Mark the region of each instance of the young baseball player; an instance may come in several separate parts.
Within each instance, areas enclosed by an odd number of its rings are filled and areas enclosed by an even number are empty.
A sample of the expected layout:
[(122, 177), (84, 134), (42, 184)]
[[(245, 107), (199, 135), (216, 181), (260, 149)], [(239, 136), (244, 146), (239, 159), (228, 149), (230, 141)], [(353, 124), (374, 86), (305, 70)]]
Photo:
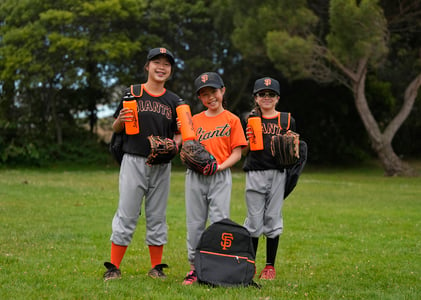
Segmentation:
[[(172, 73), (174, 65), (174, 56), (170, 51), (164, 48), (155, 48), (150, 50), (147, 56), (147, 61), (144, 68), (148, 76), (146, 83), (141, 85), (141, 96), (137, 98), (138, 114), (140, 133), (133, 135), (125, 135), (123, 147), (124, 154), (120, 169), (119, 182), (119, 204), (112, 222), (111, 249), (111, 261), (103, 263), (108, 270), (104, 273), (104, 281), (121, 277), (120, 265), (127, 248), (131, 241), (140, 215), (143, 199), (145, 203), (144, 210), (146, 221), (146, 244), (148, 245), (151, 263), (151, 270), (147, 273), (152, 278), (166, 278), (163, 270), (167, 265), (162, 263), (163, 245), (167, 243), (167, 230), (166, 217), (167, 201), (169, 193), (171, 165), (170, 161), (157, 164), (147, 164), (147, 158), (150, 152), (150, 144), (148, 140), (149, 135), (168, 137), (175, 140), (176, 144), (181, 144), (181, 137), (178, 133), (176, 118), (176, 107), (179, 100), (178, 96), (164, 87), (165, 83)], [(125, 122), (133, 119), (132, 111), (123, 107), (121, 102), (114, 115), (113, 131), (118, 132), (125, 130)], [(129, 88), (125, 93), (131, 93)]]
[(247, 144), (240, 120), (237, 116), (225, 109), (223, 104), (225, 88), (222, 78), (215, 72), (205, 72), (195, 79), (196, 94), (206, 108), (205, 110), (193, 116), (193, 126), (196, 133), (196, 139), (204, 145), (206, 149), (217, 159), (218, 167), (216, 174), (206, 176), (187, 169), (185, 181), (186, 219), (187, 227), (187, 242), (188, 260), (190, 264), (190, 270), (183, 281), (183, 285), (190, 285), (197, 281), (197, 277), (194, 265), (194, 255), (201, 235), (205, 229), (208, 217), (210, 224), (230, 216), (230, 203), (232, 183), (231, 167), (241, 159), (241, 149)]
[[(242, 154), (246, 156), (243, 168), (246, 173), (246, 185), (245, 198), (247, 206), (247, 215), (244, 225), (251, 234), (255, 251), (257, 253), (259, 237), (262, 235), (266, 236), (266, 266), (258, 277), (261, 279), (271, 280), (275, 279), (276, 274), (275, 269), (275, 262), (279, 241), (279, 237), (283, 230), (282, 208), (284, 199), (284, 194), (286, 179), (286, 172), (282, 167), (278, 165), (271, 153), (270, 144), (272, 136), (281, 132), (280, 112), (276, 110), (276, 106), (280, 98), (280, 88), (278, 80), (268, 77), (264, 77), (255, 81), (253, 93), (255, 105), (254, 110), (261, 116), (263, 136), (264, 149), (257, 151), (250, 151), (249, 147), (244, 148)], [(250, 140), (253, 134), (252, 129), (247, 126), (246, 131), (247, 138)], [(291, 130), (295, 131), (295, 120), (291, 117)], [(246, 122), (242, 122), (246, 128)]]

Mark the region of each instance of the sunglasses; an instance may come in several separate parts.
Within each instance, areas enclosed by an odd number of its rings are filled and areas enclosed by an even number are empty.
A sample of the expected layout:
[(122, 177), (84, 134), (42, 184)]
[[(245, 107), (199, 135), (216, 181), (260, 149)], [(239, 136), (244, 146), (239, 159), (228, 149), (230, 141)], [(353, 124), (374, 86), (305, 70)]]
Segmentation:
[(262, 98), (267, 97), (273, 98), (277, 96), (278, 95), (274, 92), (260, 92), (256, 94), (258, 95), (258, 96)]

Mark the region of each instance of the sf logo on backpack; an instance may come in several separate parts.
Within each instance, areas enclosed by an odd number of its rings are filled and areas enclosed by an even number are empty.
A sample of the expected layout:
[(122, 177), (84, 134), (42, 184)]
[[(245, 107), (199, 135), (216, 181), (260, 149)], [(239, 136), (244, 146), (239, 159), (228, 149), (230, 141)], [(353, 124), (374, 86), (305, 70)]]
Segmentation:
[(230, 248), (232, 243), (233, 237), (234, 236), (230, 233), (223, 233), (222, 236), (221, 241), (221, 245), (223, 250), (227, 250), (227, 248)]
[(252, 286), (259, 287), (253, 280), (255, 273), (255, 255), (250, 234), (247, 229), (229, 219), (224, 219), (211, 225), (202, 233), (195, 255), (195, 266), (199, 283), (206, 284), (213, 286), (223, 286), (227, 287), (240, 286)]

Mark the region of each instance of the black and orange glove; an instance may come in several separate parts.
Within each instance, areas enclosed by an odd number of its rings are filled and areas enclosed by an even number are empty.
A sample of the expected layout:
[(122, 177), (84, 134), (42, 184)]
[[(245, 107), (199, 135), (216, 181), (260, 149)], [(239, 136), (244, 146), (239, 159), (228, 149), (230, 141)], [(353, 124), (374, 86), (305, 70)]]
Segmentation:
[(175, 141), (169, 138), (150, 135), (148, 139), (150, 143), (150, 153), (147, 159), (147, 164), (152, 165), (166, 163), (170, 162), (174, 158), (178, 151), (178, 147)]
[(218, 169), (218, 164), (216, 160), (212, 154), (210, 154), (200, 142), (196, 140), (186, 140), (183, 145), (180, 152), (180, 157), (184, 165), (185, 165), (190, 169), (200, 174), (205, 175), (211, 175), (215, 174)]
[(276, 160), (281, 167), (285, 168), (289, 168), (297, 163), (300, 157), (299, 153), (299, 145), (300, 141), (299, 139), (300, 135), (290, 130), (288, 130), (285, 134), (281, 134), (272, 136), (271, 143), (271, 151), (272, 155)]

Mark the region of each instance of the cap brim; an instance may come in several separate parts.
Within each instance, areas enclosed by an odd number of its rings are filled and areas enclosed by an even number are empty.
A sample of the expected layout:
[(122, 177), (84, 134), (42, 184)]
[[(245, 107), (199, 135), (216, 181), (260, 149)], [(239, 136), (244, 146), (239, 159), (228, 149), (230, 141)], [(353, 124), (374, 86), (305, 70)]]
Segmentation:
[(256, 94), (261, 91), (265, 90), (269, 90), (275, 92), (279, 97), (280, 93), (279, 92), (273, 89), (265, 87), (266, 88), (261, 88), (254, 91), (254, 94)]
[(213, 83), (208, 83), (210, 84), (205, 84), (196, 89), (196, 93), (198, 93), (200, 90), (201, 89), (205, 87), (211, 87), (217, 89), (221, 88), (223, 87), (219, 84)]
[(160, 53), (158, 54), (153, 56), (148, 59), (149, 61), (155, 58), (156, 57), (160, 56), (164, 56), (167, 57), (171, 64), (173, 65), (175, 62), (174, 58), (170, 55), (165, 53)]

